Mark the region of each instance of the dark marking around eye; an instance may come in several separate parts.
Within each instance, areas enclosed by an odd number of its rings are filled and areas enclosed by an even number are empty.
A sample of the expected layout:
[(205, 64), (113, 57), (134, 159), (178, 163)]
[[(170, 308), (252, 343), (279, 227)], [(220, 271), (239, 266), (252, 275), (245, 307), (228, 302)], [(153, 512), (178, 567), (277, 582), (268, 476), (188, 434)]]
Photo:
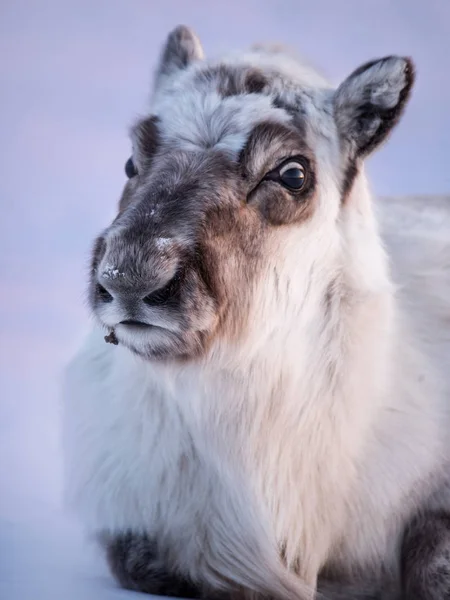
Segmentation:
[(130, 179), (137, 175), (138, 173), (133, 161), (131, 157), (127, 160), (127, 161), (125, 165), (125, 170), (126, 176)]

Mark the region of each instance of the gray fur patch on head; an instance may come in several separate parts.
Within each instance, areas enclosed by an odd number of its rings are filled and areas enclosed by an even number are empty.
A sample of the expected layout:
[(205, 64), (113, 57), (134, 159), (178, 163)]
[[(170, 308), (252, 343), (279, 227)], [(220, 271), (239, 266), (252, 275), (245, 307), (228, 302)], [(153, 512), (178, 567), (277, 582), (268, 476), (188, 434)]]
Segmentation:
[(253, 94), (231, 95), (224, 98), (215, 90), (201, 92), (201, 89), (187, 89), (184, 93), (182, 102), (174, 103), (170, 97), (156, 108), (161, 122), (162, 136), (168, 146), (189, 151), (215, 149), (225, 152), (231, 157), (236, 159), (253, 127), (259, 122), (266, 120), (271, 120), (283, 123), (291, 121), (291, 116), (285, 110), (274, 107), (270, 95), (260, 94)]
[[(260, 122), (268, 120), (291, 121), (303, 109), (304, 99), (319, 113), (326, 105), (324, 91), (330, 91), (330, 85), (308, 65), (288, 54), (254, 50), (243, 54), (228, 56), (219, 61), (195, 61), (183, 69), (179, 69), (164, 77), (164, 81), (157, 80), (152, 103), (152, 111), (160, 121), (162, 134), (167, 142), (188, 150), (215, 148), (228, 152), (236, 158), (242, 149), (251, 130)], [(319, 122), (320, 118), (315, 118), (310, 114), (313, 121)]]
[(368, 154), (384, 141), (401, 116), (409, 96), (414, 80), (414, 69), (411, 59), (392, 56), (367, 63), (356, 70), (341, 84), (334, 97), (334, 112), (338, 130), (344, 143), (348, 144), (348, 149), (352, 158), (361, 157)]
[(216, 90), (223, 98), (233, 96), (246, 94), (261, 93), (270, 85), (270, 80), (264, 72), (256, 67), (242, 66), (234, 66), (223, 64), (219, 64), (201, 70), (195, 75), (195, 79), (199, 86), (205, 88), (209, 87)]

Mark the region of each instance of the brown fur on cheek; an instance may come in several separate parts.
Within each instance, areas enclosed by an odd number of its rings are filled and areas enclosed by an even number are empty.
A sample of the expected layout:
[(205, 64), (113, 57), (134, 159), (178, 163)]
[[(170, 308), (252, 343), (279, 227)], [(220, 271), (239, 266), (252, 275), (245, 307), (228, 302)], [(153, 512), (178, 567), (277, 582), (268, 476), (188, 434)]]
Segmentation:
[(234, 207), (226, 210), (215, 211), (209, 215), (202, 246), (204, 277), (216, 301), (217, 323), (214, 336), (235, 341), (244, 335), (248, 321), (255, 281), (261, 276), (265, 242), (267, 236), (266, 226), (258, 212), (246, 205), (242, 205), (238, 208)]

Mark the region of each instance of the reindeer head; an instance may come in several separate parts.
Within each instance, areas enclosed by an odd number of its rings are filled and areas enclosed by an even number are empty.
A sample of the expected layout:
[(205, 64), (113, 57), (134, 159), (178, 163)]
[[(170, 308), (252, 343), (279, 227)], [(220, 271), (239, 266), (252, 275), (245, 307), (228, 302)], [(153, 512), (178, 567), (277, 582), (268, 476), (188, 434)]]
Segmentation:
[(205, 353), (215, 339), (239, 340), (253, 323), (255, 327), (276, 326), (275, 312), (288, 319), (291, 304), (298, 315), (314, 270), (321, 273), (318, 293), (326, 293), (327, 274), (336, 262), (342, 234), (339, 229), (340, 213), (351, 201), (351, 191), (364, 157), (384, 140), (402, 112), (414, 79), (410, 60), (391, 56), (361, 66), (336, 90), (311, 69), (280, 50), (262, 48), (218, 62), (205, 62), (199, 41), (187, 27), (178, 27), (168, 37), (156, 77), (151, 115), (135, 124), (131, 133), (133, 152), (125, 167), (128, 178), (114, 222), (98, 238), (93, 253), (89, 298), (96, 317), (124, 346), (147, 358), (190, 358)]

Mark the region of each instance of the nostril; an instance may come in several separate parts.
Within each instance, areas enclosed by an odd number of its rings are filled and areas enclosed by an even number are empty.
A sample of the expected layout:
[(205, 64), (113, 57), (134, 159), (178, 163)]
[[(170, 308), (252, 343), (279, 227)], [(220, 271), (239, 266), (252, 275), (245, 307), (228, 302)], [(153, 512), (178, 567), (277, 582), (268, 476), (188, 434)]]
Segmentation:
[(179, 282), (179, 277), (177, 274), (173, 279), (168, 282), (164, 287), (157, 290), (148, 295), (143, 298), (143, 302), (150, 306), (160, 306), (169, 302), (176, 294), (178, 290)]
[(103, 302), (109, 302), (113, 301), (113, 297), (104, 287), (99, 284), (97, 284), (96, 293), (99, 300)]

